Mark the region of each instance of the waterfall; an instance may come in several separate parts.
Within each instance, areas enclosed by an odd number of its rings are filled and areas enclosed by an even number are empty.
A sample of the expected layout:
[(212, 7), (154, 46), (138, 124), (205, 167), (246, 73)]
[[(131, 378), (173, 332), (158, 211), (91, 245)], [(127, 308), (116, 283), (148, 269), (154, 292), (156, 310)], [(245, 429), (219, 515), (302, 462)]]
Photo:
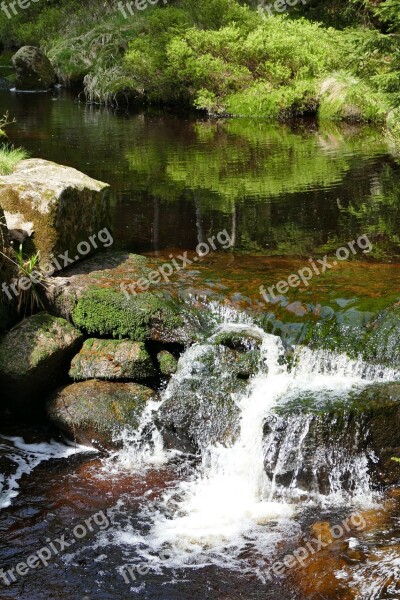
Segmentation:
[[(298, 508), (298, 499), (319, 500), (341, 502), (362, 497), (365, 502), (373, 501), (368, 469), (370, 462), (375, 460), (373, 454), (359, 444), (360, 451), (340, 449), (340, 440), (337, 446), (316, 448), (312, 468), (310, 493), (298, 488), (301, 483), (306, 439), (314, 416), (300, 413), (287, 420), (288, 426), (283, 427), (280, 412), (303, 397), (332, 405), (349, 397), (372, 383), (399, 380), (399, 372), (377, 365), (370, 365), (360, 360), (352, 361), (345, 356), (326, 351), (297, 348), (291, 361), (285, 360), (285, 350), (280, 338), (266, 333), (258, 327), (238, 322), (221, 324), (217, 331), (251, 332), (261, 339), (259, 369), (243, 390), (232, 395), (239, 412), (239, 421), (236, 438), (232, 443), (211, 442), (201, 447), (201, 463), (185, 481), (180, 481), (153, 505), (147, 501), (143, 508), (142, 519), (150, 524), (144, 555), (148, 557), (148, 551), (156, 553), (168, 548), (172, 554), (170, 566), (193, 564), (200, 565), (215, 563), (232, 565), (250, 544), (265, 558), (283, 534), (296, 528), (292, 516)], [(195, 376), (200, 379), (205, 374), (193, 367), (210, 349), (215, 334), (206, 343), (193, 345), (181, 358), (178, 372), (169, 383), (160, 406), (173, 396)], [(317, 485), (319, 465), (328, 465), (326, 489), (322, 495)], [(158, 437), (155, 454), (167, 457)], [(343, 484), (344, 473), (348, 484), (348, 495), (344, 494)]]

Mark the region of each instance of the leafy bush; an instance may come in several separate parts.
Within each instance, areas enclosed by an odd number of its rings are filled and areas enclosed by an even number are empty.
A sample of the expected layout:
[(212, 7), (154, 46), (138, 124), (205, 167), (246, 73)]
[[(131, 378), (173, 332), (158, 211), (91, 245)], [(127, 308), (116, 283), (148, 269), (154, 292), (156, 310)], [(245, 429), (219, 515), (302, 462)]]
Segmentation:
[[(123, 98), (150, 103), (180, 105), (197, 108), (214, 115), (232, 114), (282, 118), (319, 112), (322, 118), (382, 121), (389, 110), (400, 106), (400, 42), (398, 34), (399, 20), (390, 0), (377, 3), (373, 0), (314, 0), (298, 4), (285, 14), (264, 18), (256, 9), (256, 0), (170, 0), (167, 5), (161, 3), (124, 18), (111, 0), (90, 0), (83, 5), (76, 0), (42, 0), (41, 4), (20, 12), (5, 31), (4, 15), (0, 19), (0, 39), (5, 43), (41, 43), (65, 83), (81, 83), (90, 102), (116, 104)], [(342, 30), (304, 19), (304, 14), (313, 19), (318, 14), (328, 23), (341, 27), (354, 23), (359, 26)]]

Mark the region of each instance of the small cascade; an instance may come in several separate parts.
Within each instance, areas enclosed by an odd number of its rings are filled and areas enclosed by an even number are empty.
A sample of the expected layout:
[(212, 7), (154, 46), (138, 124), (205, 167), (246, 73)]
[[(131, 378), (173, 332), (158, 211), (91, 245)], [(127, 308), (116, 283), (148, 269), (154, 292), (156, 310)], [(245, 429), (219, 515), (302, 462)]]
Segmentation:
[[(153, 439), (142, 444), (140, 437), (153, 420), (160, 426), (163, 410), (170, 417), (166, 406), (173, 406), (175, 420), (171, 426), (177, 436), (186, 428), (188, 444), (193, 443), (201, 458), (200, 464), (191, 470), (185, 481), (180, 481), (153, 504), (146, 501), (140, 519), (150, 525), (148, 533), (142, 540), (143, 556), (156, 555), (167, 548), (172, 557), (167, 566), (218, 564), (232, 567), (250, 545), (254, 556), (267, 556), (282, 537), (290, 536), (296, 528), (292, 515), (301, 508), (301, 501), (334, 504), (357, 502), (370, 506), (374, 499), (371, 471), (377, 459), (372, 448), (368, 446), (368, 424), (348, 417), (345, 409), (342, 417), (336, 415), (337, 407), (350, 407), (353, 400), (371, 386), (400, 380), (400, 373), (392, 369), (367, 363), (325, 350), (314, 351), (300, 346), (289, 359), (280, 339), (247, 322), (222, 323), (206, 342), (192, 346), (180, 359), (178, 372), (171, 380), (159, 405), (151, 408), (145, 416), (139, 437), (127, 441), (135, 449), (127, 464), (140, 468), (143, 463), (161, 464), (170, 457), (157, 430), (152, 430)], [(236, 378), (234, 363), (229, 362), (233, 351), (215, 343), (225, 333), (242, 335), (259, 340), (257, 372), (245, 382)], [(173, 447), (173, 442), (160, 427), (164, 440)], [(181, 457), (189, 450), (182, 449)], [(123, 452), (119, 459), (125, 461)]]

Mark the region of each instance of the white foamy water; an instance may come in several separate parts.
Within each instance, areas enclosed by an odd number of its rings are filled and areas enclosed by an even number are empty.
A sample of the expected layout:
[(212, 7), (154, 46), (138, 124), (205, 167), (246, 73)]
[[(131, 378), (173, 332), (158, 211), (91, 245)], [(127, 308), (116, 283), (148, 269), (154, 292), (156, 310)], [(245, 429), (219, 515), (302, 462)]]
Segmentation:
[[(239, 433), (234, 444), (228, 447), (221, 444), (210, 445), (203, 453), (201, 467), (187, 480), (179, 483), (154, 504), (146, 502), (141, 516), (144, 521), (151, 523), (150, 531), (145, 538), (133, 532), (118, 533), (120, 541), (142, 547), (142, 558), (147, 561), (150, 555), (170, 550), (170, 558), (164, 561), (165, 566), (174, 566), (214, 564), (234, 566), (243, 551), (250, 546), (262, 557), (272, 553), (277, 541), (294, 533), (296, 526), (290, 518), (296, 509), (288, 493), (287, 499), (277, 496), (275, 476), (271, 479), (267, 477), (264, 463), (266, 454), (263, 427), (266, 419), (274, 407), (304, 392), (327, 396), (333, 401), (374, 382), (400, 380), (398, 372), (378, 366), (367, 365), (362, 361), (350, 361), (348, 357), (329, 352), (300, 348), (296, 350), (294, 365), (291, 370), (283, 360), (284, 349), (280, 339), (253, 326), (253, 333), (262, 339), (261, 352), (263, 368), (250, 381), (245, 393), (234, 395), (241, 412)], [(170, 397), (178, 385), (185, 385), (193, 361), (205, 351), (205, 345), (198, 344), (189, 349), (181, 359), (178, 374), (172, 378), (163, 398)], [(366, 457), (359, 455), (345, 467), (355, 471), (355, 485), (360, 495), (368, 502), (369, 478)], [(333, 500), (342, 501), (341, 478), (342, 464), (331, 472), (330, 479)], [(249, 332), (249, 323), (223, 324), (222, 331)], [(300, 464), (302, 441), (307, 433), (306, 428), (298, 432), (296, 450)], [(154, 452), (157, 462), (163, 456), (159, 439)], [(287, 456), (283, 448), (275, 469), (277, 472)], [(148, 445), (145, 451), (147, 462), (152, 451)], [(286, 442), (289, 447), (293, 442), (288, 437)]]
[(160, 403), (155, 401), (151, 401), (147, 403), (137, 428), (126, 428), (114, 436), (114, 441), (122, 445), (121, 449), (111, 453), (103, 462), (102, 469), (102, 474), (109, 475), (110, 473), (117, 474), (123, 471), (145, 471), (149, 469), (165, 465), (175, 456), (180, 454), (180, 452), (173, 450), (168, 451), (164, 449), (163, 441), (160, 433), (153, 423), (153, 415), (160, 405)]
[(77, 453), (90, 452), (97, 452), (92, 448), (79, 445), (70, 446), (55, 441), (27, 444), (22, 437), (11, 437), (0, 435), (0, 452), (7, 460), (11, 462), (9, 475), (0, 474), (0, 510), (11, 505), (12, 501), (19, 493), (19, 483), (23, 475), (28, 475), (41, 463), (53, 459), (63, 459), (68, 457)]

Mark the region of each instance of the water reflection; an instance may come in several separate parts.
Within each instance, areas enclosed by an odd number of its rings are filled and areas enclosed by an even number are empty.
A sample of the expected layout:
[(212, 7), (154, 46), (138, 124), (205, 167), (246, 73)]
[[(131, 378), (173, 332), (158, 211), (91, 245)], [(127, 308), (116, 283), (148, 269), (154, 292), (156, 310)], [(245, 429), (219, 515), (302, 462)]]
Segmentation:
[(29, 149), (33, 155), (71, 165), (111, 184), (113, 191), (114, 228), (118, 247), (136, 251), (161, 250), (169, 246), (192, 249), (208, 235), (227, 228), (235, 238), (234, 251), (271, 255), (298, 256), (330, 250), (366, 232), (375, 240), (373, 258), (390, 261), (400, 255), (400, 242), (396, 227), (400, 220), (399, 166), (390, 155), (381, 131), (370, 127), (338, 126), (331, 124), (321, 131), (313, 122), (294, 126), (274, 125), (257, 120), (204, 121), (158, 113), (130, 114), (78, 104), (64, 92), (57, 95), (35, 96), (0, 94), (0, 112), (8, 109), (18, 122), (9, 129), (12, 141)]

